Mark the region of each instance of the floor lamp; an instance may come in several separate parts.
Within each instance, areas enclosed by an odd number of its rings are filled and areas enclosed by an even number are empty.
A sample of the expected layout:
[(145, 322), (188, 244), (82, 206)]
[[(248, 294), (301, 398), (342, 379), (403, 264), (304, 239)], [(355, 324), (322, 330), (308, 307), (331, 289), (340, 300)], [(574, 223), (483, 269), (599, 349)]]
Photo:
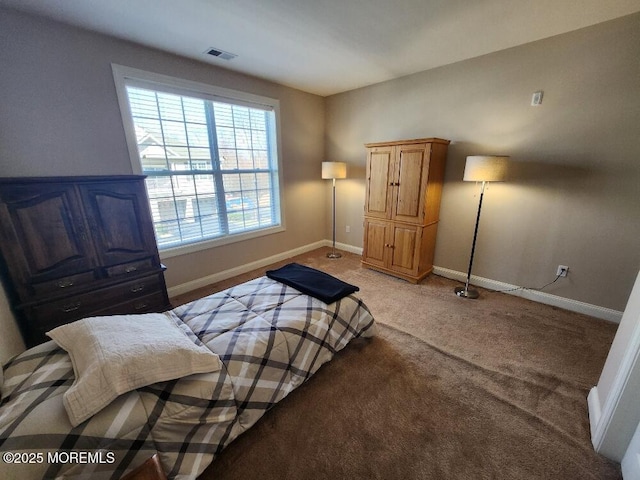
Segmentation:
[(455, 293), (460, 297), (474, 299), (479, 297), (478, 291), (473, 289), (469, 289), (469, 285), (471, 274), (480, 217), (484, 192), (487, 183), (504, 181), (506, 173), (509, 156), (467, 156), (463, 180), (467, 181), (482, 182), (472, 246), (466, 282), (464, 287), (455, 287)]
[(342, 162), (322, 162), (322, 179), (332, 179), (333, 185), (333, 235), (332, 252), (328, 253), (326, 257), (335, 259), (340, 258), (342, 255), (336, 251), (335, 247), (336, 241), (336, 179), (342, 179), (346, 178), (346, 163)]

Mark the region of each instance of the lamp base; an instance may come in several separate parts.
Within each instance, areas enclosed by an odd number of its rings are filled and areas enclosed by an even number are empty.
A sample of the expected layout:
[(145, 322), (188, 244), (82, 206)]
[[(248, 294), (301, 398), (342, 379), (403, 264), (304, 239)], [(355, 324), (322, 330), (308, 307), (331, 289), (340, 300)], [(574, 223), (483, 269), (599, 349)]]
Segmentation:
[(457, 287), (453, 290), (456, 294), (456, 295), (463, 298), (476, 299), (480, 296), (479, 295), (478, 291), (471, 289), (470, 289), (463, 287)]
[(343, 255), (337, 252), (330, 252), (326, 254), (327, 258), (336, 259), (343, 257), (341, 256)]

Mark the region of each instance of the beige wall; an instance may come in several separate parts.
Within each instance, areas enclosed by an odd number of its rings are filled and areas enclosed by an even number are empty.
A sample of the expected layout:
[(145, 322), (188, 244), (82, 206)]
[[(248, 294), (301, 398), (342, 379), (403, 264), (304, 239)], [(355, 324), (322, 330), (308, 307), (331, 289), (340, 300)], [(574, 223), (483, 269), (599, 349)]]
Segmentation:
[[(362, 246), (362, 207), (364, 200), (364, 143), (368, 142), (436, 136), (452, 140), (446, 171), (435, 261), (436, 265), (466, 273), (478, 201), (478, 187), (462, 181), (465, 157), (472, 154), (503, 154), (512, 156), (513, 166), (509, 183), (491, 185), (485, 196), (473, 273), (490, 279), (523, 286), (540, 286), (554, 279), (558, 263), (570, 266), (569, 277), (544, 290), (548, 293), (622, 311), (640, 266), (640, 160), (640, 15), (636, 14), (578, 31), (327, 98), (327, 159), (348, 161), (352, 179), (341, 184), (338, 221), (338, 242)], [(530, 107), (531, 94), (544, 89), (543, 105)], [(345, 225), (351, 225), (351, 234), (345, 233)]]
[[(35, 176), (131, 173), (131, 169), (111, 71), (111, 62), (280, 99), (286, 232), (166, 260), (169, 287), (331, 237), (330, 183), (319, 180), (321, 160), (348, 161), (349, 179), (338, 182), (338, 242), (362, 247), (362, 211), (364, 199), (364, 142), (434, 136), (452, 139), (447, 167), (436, 255), (436, 265), (466, 272), (478, 198), (476, 186), (461, 182), (465, 155), (489, 153), (511, 154), (514, 166), (510, 183), (492, 185), (485, 198), (474, 274), (509, 283), (532, 286), (552, 281), (558, 263), (571, 266), (569, 277), (548, 289), (548, 293), (622, 311), (640, 265), (640, 253), (634, 241), (640, 237), (640, 143), (636, 140), (640, 123), (640, 15), (633, 15), (579, 31), (323, 99), (280, 85), (0, 8), (0, 93), (0, 176)], [(6, 305), (0, 304), (0, 332), (15, 331)], [(529, 107), (532, 92), (541, 89), (546, 93), (541, 107)], [(0, 361), (9, 353), (0, 344)]]
[[(283, 163), (285, 232), (192, 254), (167, 259), (167, 282), (170, 287), (321, 240), (325, 238), (325, 186), (320, 179), (320, 167), (324, 152), (324, 98), (265, 81), (125, 42), (6, 10), (0, 8), (0, 91), (3, 97), (0, 112), (0, 176), (34, 176), (128, 174), (132, 172), (111, 69), (113, 63), (279, 99), (281, 116), (281, 154)], [(7, 308), (0, 305), (0, 330), (2, 334), (14, 328)], [(0, 344), (0, 361), (7, 358), (10, 351)]]

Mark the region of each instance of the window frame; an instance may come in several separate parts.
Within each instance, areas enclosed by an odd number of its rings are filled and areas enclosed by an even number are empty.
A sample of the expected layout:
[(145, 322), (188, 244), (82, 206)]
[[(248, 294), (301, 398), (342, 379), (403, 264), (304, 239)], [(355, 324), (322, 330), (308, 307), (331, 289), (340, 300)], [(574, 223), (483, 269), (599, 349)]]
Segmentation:
[(144, 175), (142, 164), (140, 160), (134, 125), (126, 87), (131, 86), (151, 89), (172, 94), (188, 96), (209, 100), (256, 108), (267, 108), (274, 112), (274, 136), (275, 145), (270, 145), (277, 164), (277, 174), (273, 176), (278, 182), (278, 198), (273, 199), (278, 203), (280, 224), (274, 226), (243, 232), (226, 234), (222, 236), (159, 249), (160, 258), (168, 258), (273, 234), (285, 231), (283, 172), (282, 168), (279, 100), (267, 97), (155, 73), (115, 64), (112, 64), (112, 70), (133, 174)]

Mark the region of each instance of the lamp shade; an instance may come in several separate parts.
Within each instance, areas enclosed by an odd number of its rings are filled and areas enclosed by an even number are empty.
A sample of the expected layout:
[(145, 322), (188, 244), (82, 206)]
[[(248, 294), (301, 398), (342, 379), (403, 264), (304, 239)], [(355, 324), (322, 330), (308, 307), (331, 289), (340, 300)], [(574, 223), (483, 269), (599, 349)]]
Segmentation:
[(322, 162), (322, 179), (342, 179), (346, 178), (346, 173), (347, 169), (346, 167), (346, 163), (342, 162)]
[(509, 156), (467, 156), (463, 180), (465, 181), (488, 182), (499, 182), (505, 180)]

